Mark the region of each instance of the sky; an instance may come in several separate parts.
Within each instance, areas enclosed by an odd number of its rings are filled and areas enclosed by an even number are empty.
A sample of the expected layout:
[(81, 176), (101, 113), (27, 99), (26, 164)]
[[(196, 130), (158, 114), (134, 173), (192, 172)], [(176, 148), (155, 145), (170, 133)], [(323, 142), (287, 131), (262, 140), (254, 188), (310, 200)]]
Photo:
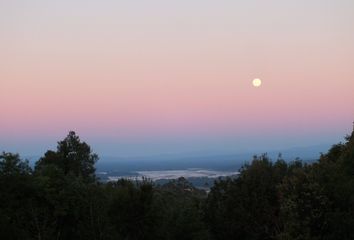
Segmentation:
[[(142, 1), (102, 0), (64, 0), (58, 1), (36, 0), (0, 1), (0, 150), (18, 152), (23, 155), (42, 155), (45, 151), (56, 147), (56, 142), (64, 138), (72, 129), (100, 155), (119, 156), (132, 156), (196, 152), (223, 153), (262, 151), (323, 144), (334, 144), (351, 132), (354, 114), (354, 0), (298, 0), (240, 1), (184, 0), (176, 1), (160, 0)], [(262, 79), (262, 85), (256, 89), (252, 84), (254, 78)]]

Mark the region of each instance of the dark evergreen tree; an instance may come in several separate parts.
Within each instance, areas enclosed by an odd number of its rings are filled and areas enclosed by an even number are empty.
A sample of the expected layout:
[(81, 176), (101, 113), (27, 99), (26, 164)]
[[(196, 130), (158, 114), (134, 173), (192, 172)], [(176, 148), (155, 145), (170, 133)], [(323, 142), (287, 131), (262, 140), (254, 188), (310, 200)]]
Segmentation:
[(217, 182), (208, 196), (206, 212), (206, 219), (215, 239), (274, 239), (281, 229), (281, 223), (279, 222), (280, 202), (279, 202), (277, 186), (280, 183), (287, 172), (287, 165), (280, 159), (274, 166), (266, 155), (263, 155), (259, 157), (255, 157), (250, 165), (245, 165), (241, 170), (240, 176), (235, 179), (228, 179)]
[(56, 151), (49, 151), (36, 163), (35, 172), (31, 169), (27, 161), (21, 159), (19, 155), (5, 152), (0, 154), (0, 239), (76, 240), (151, 239), (185, 240), (238, 239), (264, 240), (269, 239), (302, 240), (319, 240), (354, 239), (354, 132), (346, 138), (346, 142), (333, 145), (327, 153), (321, 155), (319, 161), (311, 164), (304, 164), (299, 160), (287, 163), (279, 156), (277, 161), (273, 163), (266, 155), (256, 156), (250, 164), (246, 164), (237, 178), (218, 179), (208, 195), (203, 191), (197, 189), (184, 178), (173, 180), (161, 186), (156, 186), (148, 180), (140, 181), (119, 180), (118, 182), (100, 183), (95, 177), (94, 165), (98, 158), (87, 144), (81, 140), (73, 131), (59, 143)]
[(22, 160), (18, 154), (15, 154), (3, 152), (0, 156), (0, 239), (28, 239), (31, 237), (30, 228), (28, 223), (31, 221), (30, 212), (30, 207), (31, 199), (33, 199), (33, 184), (31, 175), (32, 173), (27, 161)]
[(90, 146), (85, 142), (81, 142), (80, 138), (76, 134), (74, 131), (70, 131), (66, 138), (63, 140), (58, 142), (57, 151), (47, 151), (43, 157), (37, 162), (36, 166), (36, 170), (39, 171), (44, 167), (48, 165), (54, 165), (63, 171), (64, 174), (67, 175), (71, 174), (77, 177), (81, 177), (89, 181), (95, 181), (95, 168), (94, 166), (98, 158), (97, 154), (93, 153)]

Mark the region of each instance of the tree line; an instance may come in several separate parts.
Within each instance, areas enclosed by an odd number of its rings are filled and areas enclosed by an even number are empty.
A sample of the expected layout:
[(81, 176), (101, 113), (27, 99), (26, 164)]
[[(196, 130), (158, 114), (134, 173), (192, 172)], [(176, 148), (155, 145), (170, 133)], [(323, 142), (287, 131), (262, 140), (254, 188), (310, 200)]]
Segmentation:
[(345, 138), (345, 142), (334, 145), (314, 163), (307, 164), (299, 160), (285, 162), (280, 156), (274, 162), (265, 154), (255, 157), (250, 163), (243, 166), (237, 178), (218, 179), (209, 193), (196, 189), (186, 179), (181, 178), (160, 186), (146, 179), (139, 181), (120, 180), (115, 182), (101, 183), (95, 175), (95, 167), (98, 157), (87, 143), (83, 142), (74, 132), (69, 132), (66, 138), (59, 142), (55, 151), (49, 150), (35, 164), (33, 168), (17, 154), (6, 152), (0, 153), (0, 239), (75, 240), (79, 239), (92, 240), (114, 239), (137, 240), (161, 239), (172, 240), (176, 239), (215, 240), (235, 239), (256, 240), (278, 239), (291, 240), (354, 239), (354, 132)]

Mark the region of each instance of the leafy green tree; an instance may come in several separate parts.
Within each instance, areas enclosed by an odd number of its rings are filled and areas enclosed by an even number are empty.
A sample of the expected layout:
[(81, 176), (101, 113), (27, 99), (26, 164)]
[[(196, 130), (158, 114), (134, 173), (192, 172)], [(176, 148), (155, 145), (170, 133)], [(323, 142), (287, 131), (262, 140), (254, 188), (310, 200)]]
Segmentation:
[(19, 154), (16, 154), (4, 152), (0, 156), (0, 175), (3, 176), (12, 176), (25, 175), (29, 175), (32, 171), (27, 160), (25, 161), (20, 158)]
[(322, 239), (327, 227), (326, 222), (326, 214), (330, 205), (330, 202), (324, 190), (313, 171), (312, 167), (305, 166), (304, 168), (298, 168), (294, 170), (291, 176), (286, 177), (283, 183), (279, 187), (281, 198), (281, 207), (282, 221), (285, 229), (278, 236), (279, 239), (309, 239), (313, 240), (318, 239)]
[(209, 233), (203, 220), (203, 210), (202, 206), (206, 197), (206, 193), (196, 188), (184, 178), (182, 177), (171, 181), (161, 186), (157, 186), (155, 187), (153, 208), (157, 215), (158, 225), (156, 229), (156, 239), (200, 240), (210, 239)]
[(29, 239), (30, 235), (28, 223), (31, 220), (29, 214), (29, 202), (33, 197), (33, 188), (31, 176), (32, 172), (27, 161), (22, 160), (18, 154), (3, 152), (0, 156), (0, 239)]
[(280, 239), (308, 239), (312, 240), (323, 239), (329, 240), (342, 239), (354, 239), (354, 230), (353, 232), (354, 221), (354, 143), (353, 133), (346, 138), (347, 142), (333, 145), (326, 154), (321, 154), (319, 161), (313, 164), (296, 168), (286, 177), (284, 182), (280, 185), (279, 189), (281, 196), (281, 203), (282, 221), (284, 225), (284, 231), (277, 237)]
[(36, 163), (36, 170), (39, 171), (45, 166), (50, 164), (55, 166), (62, 170), (65, 175), (73, 175), (77, 177), (81, 177), (89, 181), (95, 181), (95, 169), (94, 165), (98, 159), (97, 154), (93, 153), (90, 146), (85, 142), (81, 142), (80, 138), (76, 134), (74, 131), (70, 131), (66, 138), (63, 140), (58, 142), (57, 151), (47, 151), (43, 157)]
[[(333, 146), (326, 155), (322, 156), (320, 164), (322, 165), (326, 163), (325, 167), (321, 167), (321, 175), (327, 175), (326, 181), (321, 181), (322, 184), (332, 204), (331, 209), (327, 214), (327, 220), (328, 230), (325, 239), (354, 239), (354, 233), (353, 229), (354, 223), (354, 131), (346, 137), (346, 142), (343, 144), (338, 144)], [(335, 162), (329, 165), (329, 161)]]
[(281, 229), (281, 223), (279, 222), (280, 202), (279, 202), (277, 186), (280, 183), (287, 172), (287, 167), (283, 160), (278, 160), (274, 166), (265, 153), (259, 157), (255, 157), (250, 165), (245, 165), (241, 170), (239, 177), (235, 179), (229, 179), (217, 181), (209, 194), (206, 207), (206, 220), (211, 231), (215, 239), (274, 239)]
[(94, 164), (98, 160), (98, 156), (92, 152), (90, 146), (81, 140), (72, 130), (65, 139), (58, 142), (57, 151), (47, 151), (43, 157), (36, 164), (34, 177), (37, 188), (37, 196), (35, 204), (33, 208), (33, 217), (36, 221), (35, 230), (42, 236), (52, 236), (47, 239), (102, 239), (106, 236), (104, 232), (107, 220), (107, 211), (104, 210), (106, 205), (103, 188), (99, 186), (96, 180)]
[(346, 138), (346, 142), (333, 145), (326, 154), (321, 154), (319, 161), (312, 164), (304, 164), (299, 160), (287, 163), (279, 156), (276, 162), (272, 162), (266, 154), (254, 158), (252, 162), (242, 167), (239, 176), (216, 181), (209, 194), (195, 188), (184, 177), (160, 186), (156, 186), (145, 178), (143, 182), (123, 180), (117, 182), (101, 183), (96, 180), (94, 164), (99, 158), (74, 132), (70, 132), (66, 138), (59, 142), (56, 151), (48, 151), (36, 164), (34, 172), (30, 167), (28, 161), (22, 160), (18, 154), (4, 152), (0, 154), (0, 239), (74, 240), (78, 239), (93, 240), (127, 239), (132, 240), (143, 239), (194, 240), (227, 239), (264, 240), (268, 239), (297, 240), (321, 240), (354, 239), (354, 132)]
[[(87, 211), (86, 217), (82, 225), (81, 223), (81, 228), (82, 232), (86, 233), (86, 237), (83, 239), (89, 239), (100, 240), (104, 239), (108, 240), (110, 239), (114, 239), (114, 233), (112, 229), (112, 225), (109, 220), (109, 197), (107, 193), (106, 195), (105, 189), (103, 185), (90, 185), (86, 192), (87, 194), (85, 205), (86, 213)], [(90, 229), (90, 231), (86, 230)]]
[(146, 181), (136, 183), (123, 179), (116, 182), (110, 183), (107, 186), (107, 190), (111, 196), (111, 199), (109, 205), (109, 216), (116, 233), (123, 239), (130, 239), (134, 240), (143, 239), (154, 239), (154, 235), (153, 230), (155, 226), (156, 220), (154, 213), (151, 208), (153, 200), (153, 189), (152, 184)]

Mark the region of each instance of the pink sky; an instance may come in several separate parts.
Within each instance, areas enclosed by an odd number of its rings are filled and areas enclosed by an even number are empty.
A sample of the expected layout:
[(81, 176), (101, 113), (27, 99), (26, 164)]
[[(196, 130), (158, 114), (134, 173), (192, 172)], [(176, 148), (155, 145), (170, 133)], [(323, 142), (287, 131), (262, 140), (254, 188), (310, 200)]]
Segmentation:
[[(19, 151), (25, 154), (42, 153), (42, 147), (61, 139), (70, 129), (75, 130), (89, 142), (108, 154), (140, 155), (145, 153), (138, 147), (154, 142), (155, 153), (188, 151), (179, 143), (187, 143), (200, 149), (215, 146), (226, 151), (241, 151), (245, 149), (281, 148), (339, 142), (351, 129), (354, 118), (354, 28), (353, 1), (249, 1), (245, 3), (226, 1), (151, 1), (147, 3), (112, 1), (18, 1), (0, 2), (0, 150)], [(254, 78), (261, 78), (264, 84), (259, 88), (254, 88), (251, 83)], [(122, 143), (127, 147), (117, 152), (114, 146)], [(101, 147), (108, 142), (111, 148)]]

